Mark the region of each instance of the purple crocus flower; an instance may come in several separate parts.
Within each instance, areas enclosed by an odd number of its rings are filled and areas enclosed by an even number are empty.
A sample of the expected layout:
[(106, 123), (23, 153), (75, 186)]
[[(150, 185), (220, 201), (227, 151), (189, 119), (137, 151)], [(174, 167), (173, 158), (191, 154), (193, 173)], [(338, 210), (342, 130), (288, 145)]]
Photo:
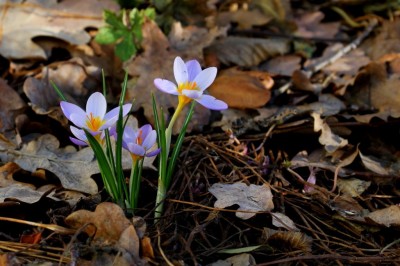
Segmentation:
[[(119, 114), (119, 106), (106, 113), (107, 105), (104, 95), (98, 92), (94, 92), (89, 98), (86, 105), (86, 111), (74, 104), (63, 101), (60, 104), (62, 111), (67, 118), (78, 127), (71, 126), (71, 130), (76, 138), (71, 138), (72, 142), (78, 145), (87, 145), (86, 135), (82, 129), (86, 129), (88, 131), (100, 141), (104, 135), (103, 129), (104, 130), (113, 126), (117, 122)], [(127, 115), (131, 108), (132, 104), (125, 104), (123, 107), (123, 116)]]
[(157, 134), (155, 130), (153, 130), (150, 124), (147, 124), (136, 130), (130, 127), (125, 127), (122, 139), (122, 147), (129, 151), (131, 155), (134, 162), (145, 157), (151, 157), (157, 155), (160, 151), (160, 149), (157, 149), (150, 151), (156, 142)]
[(226, 103), (212, 96), (203, 94), (204, 91), (212, 84), (216, 77), (217, 71), (217, 67), (210, 67), (202, 70), (198, 61), (192, 60), (185, 63), (180, 57), (176, 57), (174, 63), (174, 74), (177, 85), (174, 83), (168, 80), (158, 78), (154, 80), (154, 83), (157, 88), (162, 91), (173, 95), (177, 95), (179, 101), (178, 108), (184, 106), (193, 100), (196, 101), (205, 107), (212, 110), (223, 110), (228, 108)]

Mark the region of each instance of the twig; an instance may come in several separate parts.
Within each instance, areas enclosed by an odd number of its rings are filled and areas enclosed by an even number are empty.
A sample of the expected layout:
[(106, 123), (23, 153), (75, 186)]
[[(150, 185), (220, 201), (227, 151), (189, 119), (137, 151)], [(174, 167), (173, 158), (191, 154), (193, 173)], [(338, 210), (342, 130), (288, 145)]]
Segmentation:
[[(304, 72), (307, 77), (311, 77), (314, 73), (320, 70), (329, 64), (333, 63), (334, 62), (348, 53), (352, 50), (359, 46), (362, 41), (369, 35), (376, 26), (378, 24), (378, 20), (376, 19), (372, 19), (368, 26), (356, 39), (346, 46), (341, 49), (335, 54), (326, 60), (305, 69)], [(289, 82), (284, 85), (278, 89), (279, 94), (285, 93), (287, 89), (293, 84), (290, 80)]]

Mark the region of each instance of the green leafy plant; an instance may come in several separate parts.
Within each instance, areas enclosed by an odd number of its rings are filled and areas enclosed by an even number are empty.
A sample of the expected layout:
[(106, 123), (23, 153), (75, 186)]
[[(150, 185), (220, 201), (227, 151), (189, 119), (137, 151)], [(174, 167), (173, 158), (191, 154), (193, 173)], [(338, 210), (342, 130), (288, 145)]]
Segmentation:
[(126, 61), (137, 53), (141, 46), (142, 36), (142, 26), (146, 18), (154, 20), (155, 16), (155, 10), (152, 8), (148, 8), (140, 10), (135, 8), (130, 11), (123, 9), (118, 14), (108, 10), (103, 11), (103, 18), (107, 25), (99, 29), (95, 39), (99, 44), (110, 44), (115, 43), (115, 53), (122, 61)]

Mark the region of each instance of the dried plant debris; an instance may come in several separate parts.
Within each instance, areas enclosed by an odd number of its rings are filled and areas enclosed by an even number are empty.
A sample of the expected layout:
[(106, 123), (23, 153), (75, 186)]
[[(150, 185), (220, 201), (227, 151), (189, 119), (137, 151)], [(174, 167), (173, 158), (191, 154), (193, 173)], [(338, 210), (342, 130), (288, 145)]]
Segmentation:
[(252, 184), (249, 186), (243, 183), (226, 184), (222, 183), (214, 183), (209, 189), (210, 193), (212, 193), (217, 199), (213, 207), (220, 208), (224, 208), (229, 207), (236, 204), (240, 206), (236, 215), (236, 216), (242, 219), (248, 219), (254, 216), (258, 211), (263, 212), (272, 210), (274, 206), (272, 200), (272, 194), (269, 187), (267, 185), (263, 185), (259, 186)]

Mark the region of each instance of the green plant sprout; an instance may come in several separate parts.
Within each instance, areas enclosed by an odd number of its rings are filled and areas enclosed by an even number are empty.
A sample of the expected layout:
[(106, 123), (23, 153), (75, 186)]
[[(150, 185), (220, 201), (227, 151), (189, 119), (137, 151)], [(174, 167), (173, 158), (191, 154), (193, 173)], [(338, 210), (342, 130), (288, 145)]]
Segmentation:
[(115, 48), (115, 53), (122, 61), (126, 61), (136, 54), (141, 47), (142, 35), (142, 26), (146, 18), (154, 20), (155, 16), (155, 9), (150, 8), (139, 10), (135, 8), (130, 11), (124, 9), (118, 14), (108, 10), (103, 11), (103, 18), (107, 25), (99, 29), (95, 39), (99, 44), (107, 44), (116, 43)]

